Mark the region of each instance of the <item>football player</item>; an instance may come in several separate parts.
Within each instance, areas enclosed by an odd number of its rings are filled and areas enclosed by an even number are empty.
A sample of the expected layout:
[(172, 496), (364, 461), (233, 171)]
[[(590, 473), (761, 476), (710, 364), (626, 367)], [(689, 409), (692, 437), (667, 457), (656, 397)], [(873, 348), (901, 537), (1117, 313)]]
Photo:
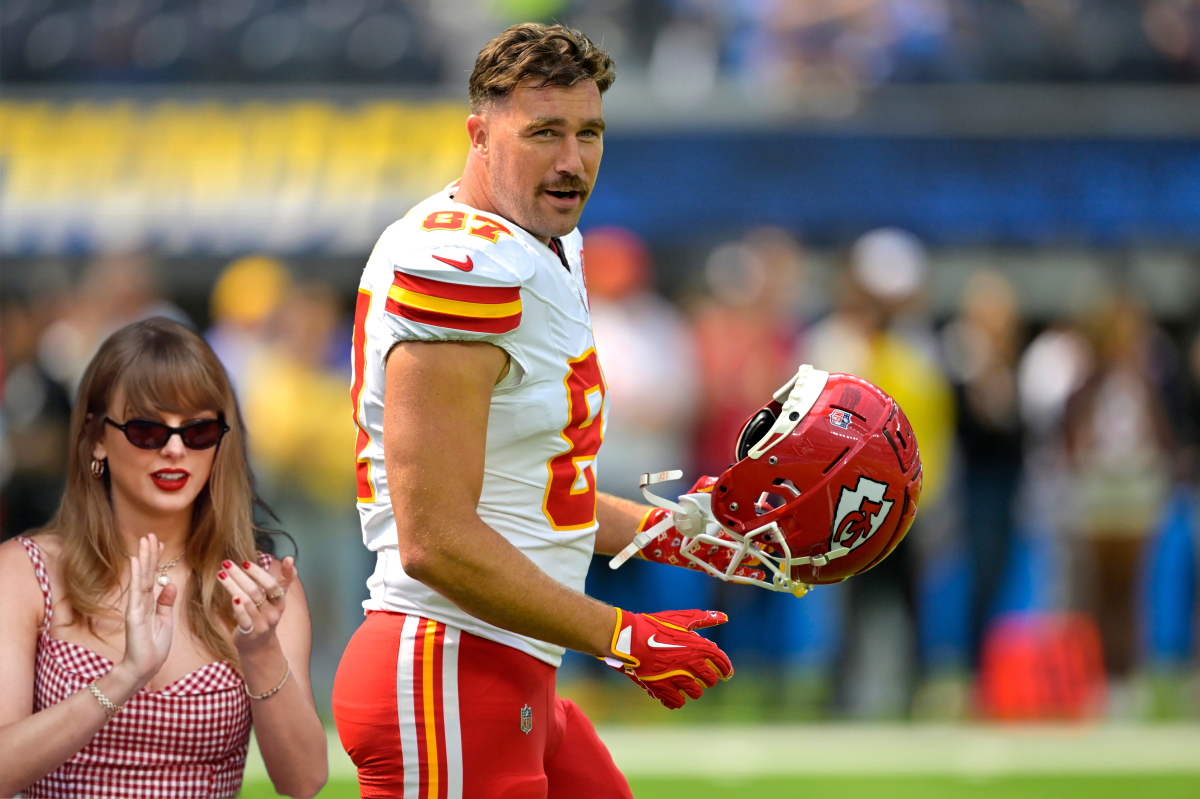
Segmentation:
[(578, 221), (595, 183), (603, 149), (602, 95), (615, 79), (613, 60), (580, 33), (556, 25), (520, 24), (483, 47), (470, 80), (469, 152), (462, 179), (417, 206), (383, 233), (368, 262), (356, 297), (352, 396), (357, 436), (358, 501), (365, 544), (378, 555), (364, 622), (346, 650), (336, 680), (332, 705), (342, 742), (358, 768), (362, 796), (447, 797), (629, 797), (629, 787), (579, 708), (555, 695), (555, 670), (566, 647), (602, 658), (672, 709), (734, 674), (726, 654), (693, 630), (724, 622), (724, 615), (699, 609), (635, 615), (582, 594), (592, 553), (618, 553), (657, 517), (650, 508), (596, 492), (595, 462), (607, 421), (608, 394), (592, 335)]

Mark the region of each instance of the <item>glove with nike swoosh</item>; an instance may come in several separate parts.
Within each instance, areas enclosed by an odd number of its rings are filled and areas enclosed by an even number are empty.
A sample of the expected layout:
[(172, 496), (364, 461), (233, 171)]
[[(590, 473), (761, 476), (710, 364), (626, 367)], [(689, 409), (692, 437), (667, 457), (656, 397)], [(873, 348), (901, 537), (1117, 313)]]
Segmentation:
[(618, 609), (612, 645), (613, 657), (606, 657), (605, 662), (621, 670), (669, 709), (683, 707), (687, 696), (697, 700), (706, 688), (714, 687), (718, 679), (727, 680), (733, 676), (733, 667), (728, 657), (712, 642), (696, 634), (694, 630), (724, 623), (729, 618), (721, 612), (697, 610), (665, 611), (652, 614), (634, 614)]

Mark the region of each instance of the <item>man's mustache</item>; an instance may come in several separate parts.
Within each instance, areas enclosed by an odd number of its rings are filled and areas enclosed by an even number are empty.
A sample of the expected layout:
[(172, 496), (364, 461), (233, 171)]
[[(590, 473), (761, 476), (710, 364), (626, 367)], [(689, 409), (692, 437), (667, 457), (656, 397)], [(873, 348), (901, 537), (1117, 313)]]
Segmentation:
[(557, 191), (561, 192), (576, 191), (582, 195), (587, 194), (590, 190), (590, 186), (581, 178), (574, 176), (568, 176), (552, 183), (542, 183), (538, 185), (537, 192), (539, 194), (544, 191)]

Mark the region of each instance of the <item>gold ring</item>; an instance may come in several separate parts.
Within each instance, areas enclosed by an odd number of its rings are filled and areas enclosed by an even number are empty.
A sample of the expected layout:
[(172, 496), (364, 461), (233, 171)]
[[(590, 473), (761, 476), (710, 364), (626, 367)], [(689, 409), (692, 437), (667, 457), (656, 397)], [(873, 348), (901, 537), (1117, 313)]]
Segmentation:
[(286, 592), (281, 588), (275, 593), (267, 595), (267, 599), (273, 602), (283, 598)]
[(264, 595), (259, 598), (253, 603), (256, 608), (260, 608), (267, 601), (267, 597)]

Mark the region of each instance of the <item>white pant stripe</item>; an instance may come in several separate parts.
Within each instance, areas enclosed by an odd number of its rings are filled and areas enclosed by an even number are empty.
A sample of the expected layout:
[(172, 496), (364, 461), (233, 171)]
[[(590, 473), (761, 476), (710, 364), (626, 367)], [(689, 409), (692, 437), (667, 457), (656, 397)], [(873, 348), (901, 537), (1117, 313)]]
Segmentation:
[(413, 799), (419, 796), (420, 774), (417, 721), (415, 712), (414, 665), (415, 644), (420, 618), (410, 615), (405, 618), (401, 635), (396, 673), (398, 718), (403, 760), (404, 796)]
[(463, 782), (461, 734), (457, 677), (459, 646), (461, 631), (457, 628), (447, 626), (444, 631), (442, 684), (443, 688), (442, 703), (446, 751), (446, 769), (447, 799), (462, 799)]

